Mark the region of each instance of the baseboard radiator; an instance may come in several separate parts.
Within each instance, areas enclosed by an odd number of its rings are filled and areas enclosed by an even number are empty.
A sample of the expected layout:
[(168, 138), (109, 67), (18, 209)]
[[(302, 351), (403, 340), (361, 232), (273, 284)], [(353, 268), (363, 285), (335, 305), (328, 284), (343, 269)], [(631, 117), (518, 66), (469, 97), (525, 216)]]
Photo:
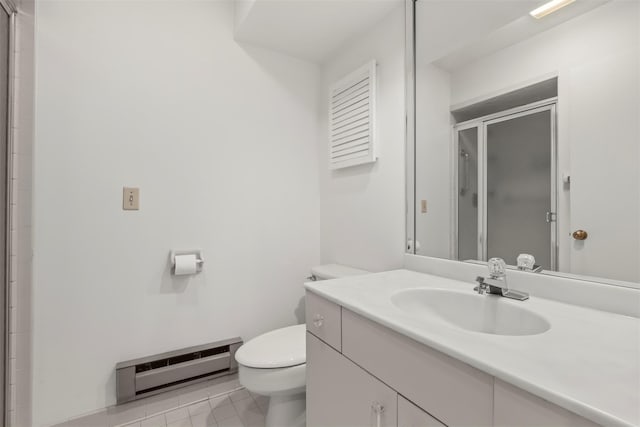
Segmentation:
[(116, 368), (116, 395), (118, 404), (127, 402), (184, 386), (237, 372), (237, 363), (235, 359), (235, 352), (242, 343), (240, 337), (226, 340), (128, 361), (117, 363)]

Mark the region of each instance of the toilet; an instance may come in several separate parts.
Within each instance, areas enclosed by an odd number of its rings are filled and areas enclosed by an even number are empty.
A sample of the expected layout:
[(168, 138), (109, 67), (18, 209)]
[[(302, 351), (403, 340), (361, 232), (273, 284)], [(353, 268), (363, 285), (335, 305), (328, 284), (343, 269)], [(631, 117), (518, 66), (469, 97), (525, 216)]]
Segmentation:
[[(253, 338), (241, 346), (234, 355), (238, 363), (239, 381), (247, 390), (270, 398), (266, 418), (266, 427), (305, 427), (306, 389), (306, 345), (305, 338), (306, 328), (305, 323), (274, 330)], [(322, 280), (365, 274), (369, 272), (336, 264), (329, 264), (311, 268), (312, 280)]]

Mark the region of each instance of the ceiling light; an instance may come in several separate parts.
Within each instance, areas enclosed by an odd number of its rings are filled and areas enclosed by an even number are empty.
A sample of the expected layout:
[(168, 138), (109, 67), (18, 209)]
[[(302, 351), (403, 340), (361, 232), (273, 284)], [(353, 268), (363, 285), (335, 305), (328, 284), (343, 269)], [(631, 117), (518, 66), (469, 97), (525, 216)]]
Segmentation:
[(574, 2), (576, 0), (553, 0), (537, 8), (530, 12), (530, 15), (537, 19), (539, 19), (556, 11)]

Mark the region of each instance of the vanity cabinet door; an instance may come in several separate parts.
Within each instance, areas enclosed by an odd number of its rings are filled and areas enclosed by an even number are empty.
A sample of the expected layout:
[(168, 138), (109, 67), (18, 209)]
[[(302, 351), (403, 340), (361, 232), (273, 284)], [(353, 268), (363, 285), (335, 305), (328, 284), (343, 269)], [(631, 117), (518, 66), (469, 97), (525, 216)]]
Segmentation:
[(514, 426), (525, 427), (543, 426), (566, 427), (594, 427), (598, 425), (578, 415), (520, 389), (496, 379), (494, 386), (494, 425), (500, 427), (510, 427)]
[(331, 348), (312, 334), (307, 331), (307, 427), (397, 427), (397, 393)]
[(398, 398), (398, 427), (447, 427), (426, 412), (403, 397), (399, 395)]

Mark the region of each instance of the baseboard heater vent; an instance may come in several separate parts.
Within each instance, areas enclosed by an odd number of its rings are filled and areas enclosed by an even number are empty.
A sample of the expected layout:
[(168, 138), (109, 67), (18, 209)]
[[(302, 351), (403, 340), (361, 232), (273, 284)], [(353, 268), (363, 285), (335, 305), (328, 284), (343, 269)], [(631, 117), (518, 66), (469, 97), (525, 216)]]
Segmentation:
[(237, 372), (237, 363), (235, 359), (235, 352), (242, 343), (240, 337), (226, 340), (142, 358), (118, 363), (116, 367), (116, 394), (118, 404), (127, 402), (217, 377)]

